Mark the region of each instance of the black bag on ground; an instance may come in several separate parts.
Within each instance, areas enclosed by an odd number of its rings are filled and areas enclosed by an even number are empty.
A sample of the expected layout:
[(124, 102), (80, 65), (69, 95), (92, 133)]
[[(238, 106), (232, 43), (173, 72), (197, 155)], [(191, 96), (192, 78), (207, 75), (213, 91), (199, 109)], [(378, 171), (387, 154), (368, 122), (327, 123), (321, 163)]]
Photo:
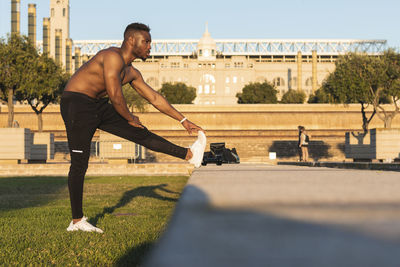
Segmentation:
[(232, 150), (225, 147), (225, 143), (211, 143), (210, 146), (210, 152), (206, 152), (204, 153), (202, 165), (207, 165), (207, 163), (217, 163), (215, 164), (220, 165), (223, 163), (240, 163), (240, 161), (239, 157), (235, 148), (232, 149)]

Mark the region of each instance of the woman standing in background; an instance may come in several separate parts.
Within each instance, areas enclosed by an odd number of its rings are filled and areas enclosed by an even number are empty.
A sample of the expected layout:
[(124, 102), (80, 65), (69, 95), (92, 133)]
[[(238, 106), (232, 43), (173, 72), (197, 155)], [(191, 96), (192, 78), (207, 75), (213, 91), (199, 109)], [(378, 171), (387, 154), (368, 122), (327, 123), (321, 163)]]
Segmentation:
[(304, 126), (301, 126), (300, 129), (300, 142), (299, 147), (301, 148), (302, 156), (302, 161), (308, 162), (308, 152), (309, 138), (309, 134), (308, 136)]

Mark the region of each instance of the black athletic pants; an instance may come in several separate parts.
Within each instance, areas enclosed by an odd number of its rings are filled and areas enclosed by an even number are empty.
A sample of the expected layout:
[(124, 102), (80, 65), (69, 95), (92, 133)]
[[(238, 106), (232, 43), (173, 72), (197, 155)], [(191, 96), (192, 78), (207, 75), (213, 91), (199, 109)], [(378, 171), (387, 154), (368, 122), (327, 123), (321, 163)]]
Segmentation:
[(187, 149), (173, 144), (161, 137), (149, 131), (145, 127), (144, 129), (130, 125), (122, 116), (120, 116), (106, 98), (98, 100), (80, 93), (65, 91), (62, 96), (60, 107), (63, 120), (65, 124), (71, 158), (71, 164), (68, 179), (68, 185), (73, 219), (83, 218), (82, 205), (84, 177), (87, 169), (90, 152), (91, 140), (97, 128), (134, 142), (154, 151), (165, 153), (185, 160)]

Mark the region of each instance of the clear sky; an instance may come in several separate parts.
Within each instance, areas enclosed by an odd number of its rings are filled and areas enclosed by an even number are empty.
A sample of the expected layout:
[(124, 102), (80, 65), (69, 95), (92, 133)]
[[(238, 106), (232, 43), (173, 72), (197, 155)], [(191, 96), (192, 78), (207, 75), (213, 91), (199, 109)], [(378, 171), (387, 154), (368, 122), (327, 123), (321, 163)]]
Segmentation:
[[(400, 48), (400, 0), (392, 0), (274, 0), (202, 0), (198, 1), (180, 0), (70, 0), (70, 37), (74, 40), (120, 40), (126, 25), (132, 22), (142, 22), (150, 26), (153, 39), (199, 39), (203, 34), (206, 21), (209, 26), (209, 31), (214, 39), (386, 39), (390, 47)], [(27, 35), (27, 9), (28, 3), (37, 3), (37, 39), (42, 40), (42, 17), (49, 17), (49, 0), (21, 0), (21, 32)], [(0, 0), (0, 37), (5, 37), (10, 30), (11, 0)]]

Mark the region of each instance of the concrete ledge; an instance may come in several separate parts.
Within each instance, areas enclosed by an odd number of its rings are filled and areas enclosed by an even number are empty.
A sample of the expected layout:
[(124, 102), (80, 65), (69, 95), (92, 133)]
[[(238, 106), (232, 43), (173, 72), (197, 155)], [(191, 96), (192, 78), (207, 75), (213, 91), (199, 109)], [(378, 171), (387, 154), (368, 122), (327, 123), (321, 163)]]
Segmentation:
[(398, 163), (380, 163), (358, 162), (279, 162), (276, 164), (281, 165), (292, 165), (297, 166), (320, 167), (337, 168), (346, 169), (358, 169), (371, 170), (394, 171), (400, 171), (400, 164)]
[(167, 228), (163, 235), (150, 253), (143, 267), (259, 267), (263, 266), (296, 267), (322, 266), (326, 267), (349, 266), (399, 266), (400, 241), (399, 237), (400, 229), (400, 196), (397, 191), (400, 181), (396, 172), (371, 172), (325, 168), (306, 168), (295, 166), (239, 165), (206, 166), (195, 170), (189, 179)]
[[(186, 176), (191, 174), (193, 167), (191, 164), (185, 163), (164, 163), (142, 164), (112, 164), (90, 163), (86, 175), (99, 176), (128, 175), (182, 175)], [(49, 176), (67, 176), (69, 171), (70, 163), (54, 163), (52, 164), (11, 164), (13, 165), (0, 164), (0, 176), (36, 176), (40, 175)]]

